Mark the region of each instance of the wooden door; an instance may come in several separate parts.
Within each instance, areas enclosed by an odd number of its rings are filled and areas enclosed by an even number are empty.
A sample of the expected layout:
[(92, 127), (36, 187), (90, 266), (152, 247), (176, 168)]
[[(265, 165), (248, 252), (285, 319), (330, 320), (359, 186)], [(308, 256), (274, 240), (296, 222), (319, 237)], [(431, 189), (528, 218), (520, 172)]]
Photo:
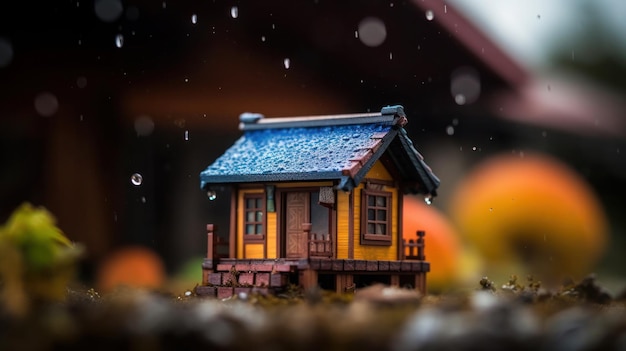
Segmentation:
[(310, 222), (310, 211), (309, 206), (310, 200), (308, 192), (288, 192), (285, 196), (285, 207), (284, 211), (285, 217), (285, 253), (287, 258), (303, 258), (307, 256), (306, 248), (307, 250), (308, 239), (303, 231), (302, 224)]

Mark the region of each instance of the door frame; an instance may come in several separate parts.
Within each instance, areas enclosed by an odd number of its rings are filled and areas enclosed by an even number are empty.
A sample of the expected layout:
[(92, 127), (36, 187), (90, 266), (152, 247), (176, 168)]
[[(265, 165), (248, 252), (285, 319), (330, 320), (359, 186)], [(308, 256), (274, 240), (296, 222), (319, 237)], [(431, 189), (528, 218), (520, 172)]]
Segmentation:
[[(277, 257), (282, 258), (286, 258), (286, 239), (284, 230), (285, 222), (284, 214), (285, 214), (284, 202), (286, 193), (293, 192), (310, 192), (319, 191), (320, 186), (312, 186), (308, 187), (297, 187), (291, 188), (287, 187), (283, 188), (277, 188), (275, 197), (276, 203), (276, 214), (277, 212), (276, 227), (277, 232), (276, 239), (276, 249)], [(337, 233), (336, 232), (337, 225), (336, 214), (336, 202), (335, 205), (331, 210), (329, 207), (329, 219), (330, 223), (329, 234), (331, 235), (333, 246), (333, 254), (336, 258)]]

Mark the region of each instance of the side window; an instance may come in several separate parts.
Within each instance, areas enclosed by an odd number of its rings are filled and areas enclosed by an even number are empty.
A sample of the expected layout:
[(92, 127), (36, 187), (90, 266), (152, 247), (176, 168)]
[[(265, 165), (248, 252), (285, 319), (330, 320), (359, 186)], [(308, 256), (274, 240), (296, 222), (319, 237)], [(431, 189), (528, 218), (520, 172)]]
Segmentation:
[(390, 192), (375, 190), (363, 189), (361, 192), (361, 240), (362, 244), (380, 245), (391, 245), (391, 206), (392, 198)]
[(263, 194), (246, 194), (244, 197), (244, 229), (245, 239), (263, 239), (265, 234), (265, 203)]

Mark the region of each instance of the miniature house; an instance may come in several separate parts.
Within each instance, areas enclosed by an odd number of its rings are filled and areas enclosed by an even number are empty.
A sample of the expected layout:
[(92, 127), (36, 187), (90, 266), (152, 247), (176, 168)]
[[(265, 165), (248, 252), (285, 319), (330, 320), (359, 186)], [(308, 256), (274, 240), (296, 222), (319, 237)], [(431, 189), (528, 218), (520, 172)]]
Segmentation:
[(426, 164), (403, 128), (407, 120), (402, 106), (389, 106), (376, 113), (284, 118), (266, 118), (258, 114), (241, 114), (239, 127), (245, 134), (220, 157), (200, 174), (201, 187), (212, 199), (218, 187), (231, 186), (231, 218), (227, 241), (214, 232), (214, 226), (209, 223), (207, 257), (203, 264), (203, 283), (197, 292), (222, 297), (229, 296), (241, 289), (264, 291), (283, 288), (288, 284), (298, 284), (305, 288), (317, 285), (341, 292), (376, 281), (393, 285), (412, 286), (425, 293), (426, 275), (430, 268), (423, 255), (423, 231), (407, 243), (402, 238), (402, 195), (408, 193), (420, 193), (429, 198), (435, 196), (439, 181)]

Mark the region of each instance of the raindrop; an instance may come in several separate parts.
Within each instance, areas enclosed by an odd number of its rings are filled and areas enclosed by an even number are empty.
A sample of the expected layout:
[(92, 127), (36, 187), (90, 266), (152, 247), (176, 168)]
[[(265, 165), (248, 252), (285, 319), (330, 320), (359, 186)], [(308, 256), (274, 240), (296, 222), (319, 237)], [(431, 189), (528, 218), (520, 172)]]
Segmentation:
[(358, 30), (355, 30), (355, 38), (359, 39), (357, 38), (359, 38)]
[(196, 14), (192, 14), (191, 19), (192, 24), (194, 24), (194, 26), (197, 22), (197, 16)]
[(162, 8), (165, 9), (166, 9), (167, 6), (166, 1), (163, 1), (162, 4)]
[(143, 115), (134, 120), (134, 127), (136, 132), (138, 136), (147, 136), (151, 135), (154, 130), (155, 125), (151, 117), (144, 115)]
[(118, 34), (115, 38), (115, 43), (116, 47), (121, 48), (123, 48), (122, 47), (124, 43), (124, 38), (122, 34)]
[(266, 37), (265, 36), (261, 36), (261, 41), (264, 42), (266, 41)]
[(136, 186), (142, 185), (143, 179), (142, 175), (138, 173), (135, 173), (131, 175), (131, 183)]
[(444, 4), (444, 13), (447, 13), (447, 5)]
[(547, 131), (543, 130), (545, 131), (542, 131), (542, 137), (545, 137), (543, 138), (547, 137)]
[(58, 101), (55, 95), (49, 92), (43, 92), (36, 96), (34, 103), (35, 109), (41, 116), (48, 117), (54, 115), (57, 111), (59, 106)]
[(8, 66), (11, 61), (12, 61), (13, 55), (13, 49), (11, 43), (7, 40), (3, 38), (0, 38), (0, 68)]
[(466, 103), (466, 99), (464, 95), (462, 94), (456, 94), (454, 98), (456, 103), (459, 105), (464, 105)]
[(451, 136), (452, 135), (454, 134), (454, 127), (449, 125), (449, 126), (446, 127), (446, 134)]
[(477, 149), (476, 145), (475, 147), (474, 145), (472, 148), (473, 151), (476, 151)]
[(549, 85), (547, 85), (547, 90), (550, 91), (551, 91), (551, 86)]
[(189, 140), (189, 131), (187, 130), (185, 130), (184, 135), (184, 140), (187, 141)]
[(284, 63), (284, 67), (287, 69), (291, 68), (290, 67), (290, 60), (289, 58), (285, 58), (283, 62)]
[(142, 196), (141, 198), (141, 202), (144, 203), (146, 203), (146, 199), (145, 196)]
[(541, 17), (541, 15), (539, 14), (537, 14), (537, 19), (540, 19)]
[(217, 196), (216, 192), (212, 190), (208, 190), (207, 192), (207, 196), (210, 201), (216, 200)]
[(231, 17), (235, 19), (238, 18), (239, 14), (239, 11), (237, 6), (233, 6), (232, 8), (231, 6), (230, 13)]
[(452, 72), (450, 84), (450, 91), (455, 100), (458, 105), (470, 104), (474, 102), (479, 98), (481, 91), (481, 84), (478, 72), (473, 67), (461, 67)]
[(367, 17), (360, 21), (358, 26), (358, 30), (355, 32), (355, 36), (360, 39), (363, 44), (370, 47), (376, 47), (382, 44), (385, 40), (387, 35), (386, 31), (386, 27), (383, 21), (378, 18), (374, 17)]
[(492, 212), (493, 212), (493, 208), (489, 208), (489, 211)]
[(431, 205), (433, 201), (433, 198), (431, 194), (429, 194), (424, 197), (424, 200), (427, 205)]
[(428, 21), (432, 21), (434, 18), (434, 12), (432, 10), (428, 10), (425, 12), (425, 16)]
[(389, 59), (392, 60), (393, 59), (393, 55), (391, 51), (389, 54)]
[(188, 78), (184, 78), (184, 82), (187, 83), (189, 82), (189, 79)]
[(458, 126), (459, 122), (458, 118), (454, 118), (452, 121), (452, 125), (457, 126)]
[(96, 0), (94, 5), (94, 9), (97, 17), (104, 22), (113, 22), (119, 18), (123, 11), (123, 6), (121, 0)]
[(86, 77), (82, 76), (81, 76), (77, 78), (76, 83), (77, 87), (81, 89), (85, 88), (87, 84), (87, 80)]

